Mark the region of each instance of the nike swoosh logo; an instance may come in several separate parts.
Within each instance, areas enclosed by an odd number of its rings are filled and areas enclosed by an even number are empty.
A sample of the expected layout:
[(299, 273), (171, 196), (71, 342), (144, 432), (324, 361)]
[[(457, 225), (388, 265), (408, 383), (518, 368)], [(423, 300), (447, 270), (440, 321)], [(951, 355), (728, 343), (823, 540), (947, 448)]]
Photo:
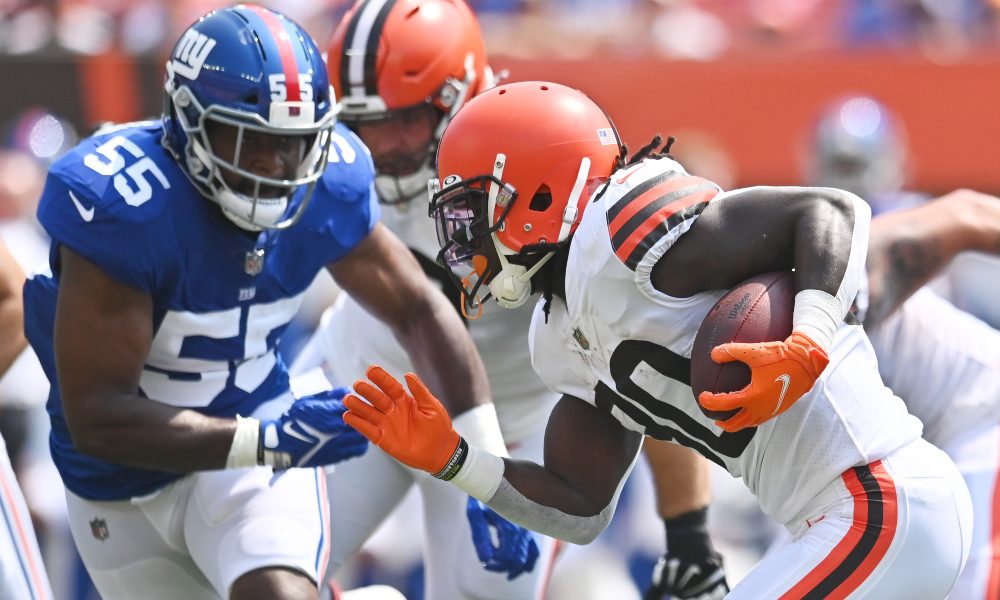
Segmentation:
[(297, 466), (301, 466), (305, 464), (318, 452), (324, 447), (326, 443), (336, 437), (338, 434), (328, 434), (324, 433), (319, 430), (312, 427), (305, 423), (299, 422), (298, 425), (308, 433), (315, 436), (314, 445), (310, 451), (301, 456)]
[(775, 381), (780, 381), (782, 384), (782, 389), (779, 395), (778, 401), (773, 412), (772, 412), (771, 416), (775, 416), (780, 408), (782, 404), (787, 391), (790, 384), (790, 376), (787, 374), (783, 374), (776, 378)]
[(285, 434), (307, 443), (311, 444), (316, 442), (316, 439), (307, 437), (293, 428), (293, 422), (289, 421), (285, 421), (282, 428)]
[(69, 195), (80, 215), (85, 222), (89, 222), (93, 219), (95, 211), (95, 207), (85, 208), (70, 189)]

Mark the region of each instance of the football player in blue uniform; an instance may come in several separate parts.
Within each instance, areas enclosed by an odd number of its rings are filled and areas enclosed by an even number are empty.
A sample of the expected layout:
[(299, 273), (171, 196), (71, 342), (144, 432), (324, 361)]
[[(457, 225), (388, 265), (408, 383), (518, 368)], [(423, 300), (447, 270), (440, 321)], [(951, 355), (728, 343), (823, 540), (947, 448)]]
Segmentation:
[(276, 345), (317, 273), (326, 266), (340, 286), (388, 325), (416, 365), (458, 413), (490, 397), (482, 364), (459, 318), (396, 237), (379, 224), (370, 155), (353, 133), (335, 123), (336, 105), (316, 43), (294, 21), (263, 7), (241, 5), (210, 12), (183, 33), (166, 64), (165, 107), (162, 122), (135, 123), (102, 130), (76, 147), (50, 169), (37, 217), (53, 239), (48, 270), (34, 274), (25, 285), (26, 332), (50, 379), (51, 451), (66, 487), (72, 533), (88, 570), (103, 598), (314, 598), (328, 557), (328, 505), (322, 472), (314, 468), (364, 453), (368, 442), (342, 422), (341, 392), (328, 392), (293, 402), (286, 367)]

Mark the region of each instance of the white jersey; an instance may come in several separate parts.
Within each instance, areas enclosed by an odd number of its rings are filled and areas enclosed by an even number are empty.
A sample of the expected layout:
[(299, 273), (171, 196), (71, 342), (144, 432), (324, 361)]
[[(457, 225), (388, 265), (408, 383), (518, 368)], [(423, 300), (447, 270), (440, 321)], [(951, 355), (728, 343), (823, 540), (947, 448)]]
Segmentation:
[(905, 401), (910, 412), (923, 421), (926, 440), (942, 448), (962, 433), (1000, 421), (1000, 332), (973, 316), (957, 308), (931, 290), (925, 288), (920, 290), (880, 325), (868, 333), (878, 356), (879, 370), (886, 384)]
[[(549, 413), (558, 398), (532, 371), (526, 349), (532, 310), (530, 304), (515, 310), (503, 309), (491, 301), (485, 306), (481, 318), (468, 322), (470, 333), (485, 364), (502, 434), (508, 445), (516, 444), (546, 425)], [(324, 316), (316, 339), (332, 380), (338, 385), (349, 385), (363, 374), (370, 364), (379, 363), (397, 377), (413, 369), (405, 351), (394, 337), (391, 330), (368, 313), (356, 302), (345, 294), (341, 294), (336, 303)], [(415, 207), (405, 205), (398, 207), (384, 207), (381, 220), (412, 249), (426, 270), (431, 266), (430, 275), (438, 277), (446, 294), (458, 301), (458, 293), (451, 281), (445, 278), (443, 269), (433, 264), (438, 248), (433, 221)]]
[(606, 193), (586, 210), (571, 246), (566, 278), (566, 302), (554, 299), (547, 324), (540, 304), (531, 325), (531, 349), (534, 368), (554, 390), (577, 397), (609, 413), (627, 429), (691, 447), (744, 480), (767, 514), (781, 523), (791, 523), (811, 498), (851, 467), (866, 465), (920, 437), (920, 424), (880, 380), (872, 348), (861, 327), (844, 325), (836, 335), (828, 366), (812, 390), (779, 417), (756, 428), (728, 434), (702, 413), (688, 385), (692, 344), (700, 323), (724, 292), (705, 292), (686, 298), (673, 298), (656, 291), (649, 278), (653, 265), (691, 225), (709, 202), (720, 196), (718, 186), (688, 174), (672, 159), (647, 160), (615, 175)]

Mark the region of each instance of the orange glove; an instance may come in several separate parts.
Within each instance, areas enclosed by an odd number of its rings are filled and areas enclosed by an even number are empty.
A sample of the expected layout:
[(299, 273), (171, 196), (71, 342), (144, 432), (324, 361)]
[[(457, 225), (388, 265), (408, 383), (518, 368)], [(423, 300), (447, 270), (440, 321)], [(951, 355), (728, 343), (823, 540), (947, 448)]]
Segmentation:
[(435, 474), (443, 470), (459, 445), (460, 437), (453, 427), (447, 411), (414, 373), (406, 373), (405, 379), (411, 394), (393, 377), (380, 366), (374, 365), (367, 368), (366, 375), (372, 383), (363, 380), (355, 381), (354, 391), (368, 402), (353, 394), (346, 395), (343, 402), (349, 410), (343, 416), (344, 421), (397, 460), (411, 467)]
[(717, 363), (721, 364), (738, 360), (748, 365), (751, 370), (751, 383), (738, 392), (716, 394), (703, 391), (697, 399), (703, 408), (713, 411), (742, 410), (723, 421), (714, 422), (728, 433), (759, 425), (785, 411), (811, 389), (829, 361), (827, 353), (805, 334), (793, 332), (785, 341), (749, 344), (745, 343), (731, 343), (723, 344), (712, 349), (711, 358)]

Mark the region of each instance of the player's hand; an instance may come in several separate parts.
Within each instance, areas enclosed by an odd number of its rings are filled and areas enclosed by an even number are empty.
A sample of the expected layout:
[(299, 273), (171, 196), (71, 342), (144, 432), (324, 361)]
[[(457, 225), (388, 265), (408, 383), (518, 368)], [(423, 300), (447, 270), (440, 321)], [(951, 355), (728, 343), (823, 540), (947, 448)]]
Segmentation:
[(709, 556), (697, 561), (673, 556), (668, 552), (659, 559), (653, 571), (651, 586), (644, 596), (644, 600), (660, 600), (671, 597), (686, 600), (722, 600), (730, 590), (726, 580), (721, 557), (714, 552)]
[(363, 454), (368, 446), (367, 440), (344, 422), (345, 407), (342, 401), (347, 388), (338, 388), (301, 398), (295, 401), (286, 413), (274, 420), (262, 421), (259, 442), (265, 463), (276, 468), (323, 466)]
[(539, 550), (532, 534), (529, 530), (508, 521), (473, 496), (468, 498), (467, 513), (477, 554), (485, 569), (490, 571), (507, 573), (507, 579), (512, 580), (524, 573), (532, 571), (539, 556)]
[(460, 438), (453, 428), (448, 412), (414, 373), (406, 373), (405, 378), (409, 394), (402, 384), (381, 367), (373, 365), (365, 372), (370, 381), (358, 380), (353, 387), (356, 395), (348, 394), (344, 401), (348, 410), (343, 419), (387, 453), (408, 466), (435, 474), (443, 470), (459, 445)]
[(829, 362), (826, 352), (804, 334), (794, 331), (785, 341), (752, 344), (740, 343), (723, 344), (712, 349), (711, 358), (717, 363), (721, 364), (737, 360), (747, 364), (751, 370), (751, 383), (738, 392), (715, 394), (703, 391), (698, 400), (703, 408), (713, 411), (742, 410), (724, 421), (716, 421), (717, 425), (729, 433), (759, 425), (785, 411), (812, 387)]

